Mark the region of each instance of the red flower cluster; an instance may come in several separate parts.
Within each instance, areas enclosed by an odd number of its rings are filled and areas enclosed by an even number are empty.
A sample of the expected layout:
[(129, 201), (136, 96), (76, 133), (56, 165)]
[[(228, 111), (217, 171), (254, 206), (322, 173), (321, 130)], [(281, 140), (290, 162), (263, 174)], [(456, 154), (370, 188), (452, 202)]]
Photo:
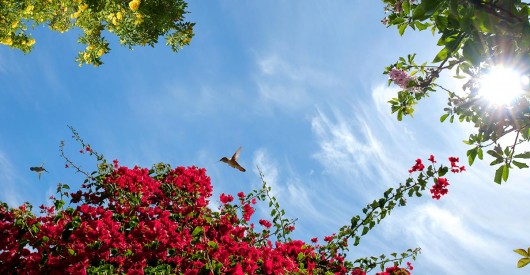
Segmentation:
[(439, 200), (441, 197), (442, 196), (448, 193), (448, 191), (447, 187), (449, 184), (446, 178), (439, 177), (436, 182), (430, 190), (433, 199)]
[(451, 172), (456, 173), (462, 172), (465, 171), (465, 166), (460, 166), (458, 165), (459, 159), (458, 157), (449, 157), (449, 160), (451, 164)]
[(384, 272), (379, 272), (375, 274), (377, 275), (410, 275), (410, 272), (406, 269), (413, 270), (413, 266), (409, 263), (411, 262), (407, 262), (407, 269), (398, 267), (399, 266), (394, 266), (386, 268)]
[[(24, 205), (16, 209), (9, 209), (6, 204), (0, 203), (0, 274), (37, 274), (58, 272), (74, 274), (99, 273), (113, 273), (142, 274), (148, 271), (163, 270), (179, 274), (288, 274), (297, 273), (312, 274), (316, 269), (329, 271), (335, 274), (346, 274), (345, 259), (340, 256), (324, 259), (316, 254), (316, 247), (298, 240), (274, 243), (268, 239), (268, 235), (253, 232), (253, 223), (248, 227), (244, 221), (249, 221), (254, 211), (250, 203), (243, 203), (244, 193), (239, 193), (243, 211), (242, 221), (235, 213), (229, 204), (234, 198), (230, 195), (221, 194), (221, 212), (214, 212), (207, 206), (212, 193), (212, 187), (204, 169), (179, 167), (165, 173), (155, 175), (147, 169), (118, 167), (118, 162), (114, 161), (115, 170), (108, 175), (101, 176), (97, 181), (82, 185), (84, 189), (71, 194), (73, 203), (77, 207), (58, 210), (53, 207), (42, 206), (43, 216), (35, 217)], [(273, 225), (268, 221), (260, 219), (260, 224), (268, 228)], [(351, 274), (365, 274), (359, 270)], [(285, 230), (295, 230), (292, 225)]]
[[(439, 169), (434, 168), (434, 164), (437, 162), (434, 156), (430, 155), (428, 159), (432, 164), (428, 168), (427, 174), (430, 176), (435, 175), (437, 172), (440, 176), (437, 178), (435, 183), (430, 190), (433, 199), (439, 200), (442, 196), (448, 193), (447, 187), (449, 184), (446, 178), (442, 177), (448, 170), (448, 168), (442, 165)], [(458, 166), (459, 158), (457, 157), (448, 157), (451, 166), (450, 171), (454, 173), (458, 173), (466, 171), (465, 166)], [(417, 159), (415, 165), (408, 171), (411, 173), (417, 171), (423, 171), (425, 167), (421, 159)]]

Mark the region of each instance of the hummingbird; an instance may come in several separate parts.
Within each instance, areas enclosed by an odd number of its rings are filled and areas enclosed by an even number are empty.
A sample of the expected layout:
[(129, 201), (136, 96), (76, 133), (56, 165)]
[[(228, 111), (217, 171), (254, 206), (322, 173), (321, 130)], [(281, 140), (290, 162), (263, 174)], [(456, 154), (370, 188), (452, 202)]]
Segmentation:
[(237, 160), (241, 151), (242, 147), (240, 146), (231, 158), (229, 159), (226, 157), (221, 158), (220, 161), (226, 163), (230, 166), (239, 170), (242, 172), (246, 172), (245, 168), (244, 168), (238, 164)]
[(30, 167), (30, 168), (31, 171), (35, 171), (38, 175), (40, 181), (41, 173), (44, 172), (49, 172), (43, 167), (44, 163), (45, 162), (43, 162), (40, 167)]

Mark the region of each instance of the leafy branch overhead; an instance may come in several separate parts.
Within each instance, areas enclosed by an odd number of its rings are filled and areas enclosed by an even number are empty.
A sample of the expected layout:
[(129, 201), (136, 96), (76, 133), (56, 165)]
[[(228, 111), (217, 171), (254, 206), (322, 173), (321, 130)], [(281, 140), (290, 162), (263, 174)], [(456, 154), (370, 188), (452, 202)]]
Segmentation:
[[(388, 26), (395, 26), (402, 36), (407, 29), (423, 31), (428, 30), (439, 37), (437, 45), (441, 48), (431, 62), (425, 62), (420, 65), (415, 62), (415, 54), (411, 54), (386, 68), (385, 73), (389, 75), (389, 84), (394, 83), (400, 86), (399, 95), (388, 102), (399, 120), (408, 115), (412, 116), (416, 104), (433, 92), (440, 89), (447, 92), (448, 102), (440, 121), (448, 120), (453, 124), (455, 117), (461, 122), (467, 122), (473, 125), (475, 129), (464, 142), (472, 147), (467, 153), (469, 164), (473, 164), (476, 158), (483, 159), (484, 151), (494, 158), (491, 166), (497, 166), (494, 181), (499, 184), (508, 179), (510, 169), (516, 167), (520, 169), (529, 167), (526, 159), (530, 158), (530, 152), (522, 150), (517, 145), (530, 141), (530, 86), (528, 81), (530, 74), (530, 28), (529, 19), (530, 11), (528, 4), (519, 0), (503, 1), (459, 0), (384, 0), (387, 15), (382, 22)], [(463, 80), (464, 84), (461, 91), (452, 91), (436, 83), (443, 71), (449, 71), (455, 78)], [(488, 76), (500, 70), (508, 71), (517, 73), (517, 77), (501, 85), (485, 81)], [(508, 93), (516, 88), (518, 93), (512, 98), (508, 97)], [(486, 96), (486, 89), (493, 95)], [(507, 78), (504, 73), (500, 78)]]
[(92, 64), (96, 66), (103, 64), (101, 57), (110, 51), (109, 44), (103, 34), (104, 30), (119, 37), (120, 44), (129, 48), (139, 45), (143, 46), (148, 45), (153, 47), (161, 36), (165, 36), (166, 44), (175, 52), (189, 44), (193, 35), (193, 29), (194, 23), (186, 22), (185, 18), (187, 3), (182, 0), (134, 0), (130, 1), (114, 0), (97, 1), (93, 0), (54, 0), (44, 1), (30, 0), (26, 1), (8, 0), (0, 3), (0, 43), (27, 53), (31, 51), (37, 41), (32, 36), (29, 30), (41, 25), (47, 25), (50, 29), (63, 33), (75, 27), (80, 29), (82, 33), (78, 39), (79, 43), (86, 45), (85, 49), (79, 52), (76, 61), (80, 66), (84, 64)]

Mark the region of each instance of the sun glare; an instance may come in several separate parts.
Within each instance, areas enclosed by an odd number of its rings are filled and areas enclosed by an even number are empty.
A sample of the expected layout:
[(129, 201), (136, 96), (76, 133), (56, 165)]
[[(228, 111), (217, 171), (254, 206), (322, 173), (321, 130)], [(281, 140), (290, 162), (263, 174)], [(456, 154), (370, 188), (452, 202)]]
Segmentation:
[(507, 105), (524, 93), (524, 87), (529, 85), (529, 76), (522, 76), (521, 74), (514, 70), (500, 66), (497, 66), (492, 68), (487, 74), (482, 77), (480, 84), (479, 95), (490, 101), (492, 104), (499, 105)]

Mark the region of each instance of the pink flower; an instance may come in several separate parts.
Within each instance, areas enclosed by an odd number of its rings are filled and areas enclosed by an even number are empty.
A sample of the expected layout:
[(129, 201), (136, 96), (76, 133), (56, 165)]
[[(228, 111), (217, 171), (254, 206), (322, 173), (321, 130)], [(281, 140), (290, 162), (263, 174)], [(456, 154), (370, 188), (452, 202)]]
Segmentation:
[[(389, 78), (397, 85), (403, 89), (407, 89), (411, 88), (416, 85), (417, 85), (417, 81), (416, 78), (410, 76), (404, 71), (396, 68), (392, 68), (392, 69), (389, 73)], [(411, 89), (414, 90), (416, 89)]]

